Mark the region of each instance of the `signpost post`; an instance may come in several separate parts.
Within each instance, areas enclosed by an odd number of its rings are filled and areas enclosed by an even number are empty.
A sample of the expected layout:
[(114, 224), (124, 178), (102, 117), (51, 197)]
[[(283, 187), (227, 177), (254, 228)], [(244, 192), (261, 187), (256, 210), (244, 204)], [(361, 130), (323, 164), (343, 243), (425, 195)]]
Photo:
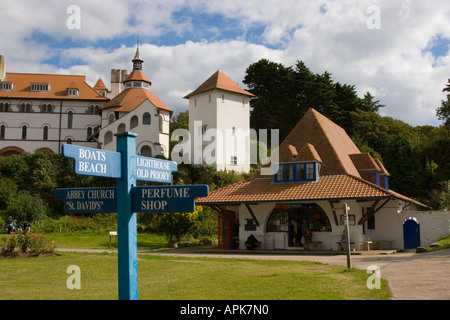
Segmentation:
[(55, 189), (55, 199), (64, 200), (66, 212), (75, 213), (98, 212), (117, 212), (118, 282), (120, 300), (138, 300), (137, 242), (136, 212), (193, 212), (195, 208), (195, 198), (207, 196), (209, 192), (208, 185), (178, 186), (162, 186), (136, 187), (136, 181), (140, 180), (164, 183), (172, 183), (172, 172), (177, 171), (177, 164), (173, 161), (137, 156), (135, 152), (135, 139), (137, 134), (129, 132), (117, 134), (117, 152), (108, 151), (66, 144), (62, 149), (64, 156), (74, 159), (74, 169), (77, 174), (117, 178), (117, 188), (87, 188)]

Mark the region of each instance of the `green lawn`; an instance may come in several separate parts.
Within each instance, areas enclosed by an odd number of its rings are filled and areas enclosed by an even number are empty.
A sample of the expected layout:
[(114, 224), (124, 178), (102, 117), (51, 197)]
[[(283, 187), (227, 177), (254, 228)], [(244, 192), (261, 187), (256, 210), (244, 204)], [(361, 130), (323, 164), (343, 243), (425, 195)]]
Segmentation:
[[(237, 259), (192, 258), (147, 255), (139, 255), (138, 265), (139, 283), (139, 299), (144, 300), (318, 300), (390, 299), (390, 292), (384, 279), (380, 290), (369, 290), (366, 286), (368, 274), (361, 270), (353, 269), (347, 272), (345, 267), (326, 265), (312, 262), (268, 261)], [(1, 292), (0, 299), (5, 300), (29, 299), (36, 300), (68, 300), (77, 299), (114, 300), (118, 299), (117, 278), (117, 254), (113, 253), (96, 254), (82, 253), (69, 253), (65, 252), (53, 257), (33, 258), (0, 259), (0, 280)], [(69, 276), (66, 269), (72, 265), (79, 265), (81, 274), (81, 289), (68, 290), (66, 282)]]
[[(380, 300), (389, 299), (391, 295), (386, 283), (383, 279), (381, 289), (369, 290), (366, 285), (369, 275), (363, 270), (352, 269), (348, 272), (345, 267), (328, 265), (312, 262), (277, 261), (261, 260), (174, 257), (138, 254), (139, 296), (140, 300), (352, 300), (356, 299), (371, 300)], [(98, 254), (84, 253), (58, 252), (56, 257), (0, 259), (0, 299), (5, 300), (31, 299), (36, 300), (77, 300), (81, 299), (114, 300), (118, 299), (117, 253), (104, 253)], [(109, 235), (76, 235), (46, 234), (48, 238), (56, 241), (57, 248), (109, 249)], [(138, 250), (163, 249), (167, 242), (166, 237), (150, 234), (138, 234)], [(71, 274), (67, 274), (67, 268), (72, 265), (79, 266), (81, 271), (81, 290), (68, 290), (66, 283)]]
[[(110, 248), (109, 243), (109, 234), (82, 234), (78, 233), (70, 235), (66, 234), (51, 233), (45, 235), (50, 239), (54, 240), (56, 242), (57, 248), (80, 249), (104, 249), (115, 248), (117, 238), (112, 236), (112, 244)], [(167, 239), (165, 236), (146, 233), (138, 233), (138, 250), (151, 250), (164, 248), (167, 243)]]

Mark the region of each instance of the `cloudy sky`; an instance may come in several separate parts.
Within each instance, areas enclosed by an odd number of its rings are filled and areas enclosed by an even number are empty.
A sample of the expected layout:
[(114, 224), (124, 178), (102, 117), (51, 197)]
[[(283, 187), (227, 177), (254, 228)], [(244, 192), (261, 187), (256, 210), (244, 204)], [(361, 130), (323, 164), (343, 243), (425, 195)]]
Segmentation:
[(8, 72), (79, 74), (86, 75), (89, 84), (94, 85), (100, 76), (109, 88), (110, 69), (131, 69), (136, 46), (136, 38), (139, 31), (145, 73), (152, 82), (151, 90), (176, 113), (187, 110), (188, 102), (181, 98), (195, 89), (217, 70), (221, 70), (242, 86), (247, 66), (263, 58), (291, 67), (301, 59), (313, 73), (330, 72), (334, 81), (354, 85), (361, 97), (369, 90), (385, 106), (380, 113), (416, 125), (439, 125), (435, 111), (445, 97), (442, 91), (450, 76), (450, 2), (446, 0), (291, 0), (169, 0), (0, 0), (0, 55), (6, 56)]

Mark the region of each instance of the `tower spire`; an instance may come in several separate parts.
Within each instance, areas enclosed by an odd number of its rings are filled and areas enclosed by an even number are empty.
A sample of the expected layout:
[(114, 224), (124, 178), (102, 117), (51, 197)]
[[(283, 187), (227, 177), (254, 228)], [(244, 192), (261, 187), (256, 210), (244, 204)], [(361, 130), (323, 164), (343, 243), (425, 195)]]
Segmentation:
[(143, 61), (141, 57), (140, 58), (139, 44), (140, 46), (139, 37), (139, 32), (138, 30), (137, 41), (137, 47), (135, 56), (133, 60), (132, 59), (133, 65), (133, 70), (141, 70), (142, 72)]

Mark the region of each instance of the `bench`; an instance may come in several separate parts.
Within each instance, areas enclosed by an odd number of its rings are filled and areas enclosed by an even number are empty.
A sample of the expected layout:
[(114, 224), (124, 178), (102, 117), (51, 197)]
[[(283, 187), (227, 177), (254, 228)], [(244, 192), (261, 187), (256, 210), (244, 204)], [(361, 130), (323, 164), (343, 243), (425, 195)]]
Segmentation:
[(383, 250), (389, 250), (393, 249), (393, 243), (396, 241), (392, 240), (375, 240), (377, 241), (373, 241), (373, 247), (374, 249)]
[(372, 241), (362, 241), (361, 244), (361, 250), (363, 250), (370, 251), (372, 243)]
[(312, 245), (317, 248), (318, 251), (322, 251), (322, 241), (313, 241), (309, 243), (310, 247)]
[[(340, 250), (340, 251), (344, 251), (344, 249), (339, 241), (338, 243), (337, 241), (338, 246), (339, 244)], [(350, 242), (350, 245), (354, 245), (356, 243), (354, 242)], [(344, 243), (345, 245), (345, 242)]]
[(111, 241), (113, 236), (115, 236), (116, 238), (116, 246), (117, 248), (117, 231), (109, 231), (109, 247), (111, 247)]

